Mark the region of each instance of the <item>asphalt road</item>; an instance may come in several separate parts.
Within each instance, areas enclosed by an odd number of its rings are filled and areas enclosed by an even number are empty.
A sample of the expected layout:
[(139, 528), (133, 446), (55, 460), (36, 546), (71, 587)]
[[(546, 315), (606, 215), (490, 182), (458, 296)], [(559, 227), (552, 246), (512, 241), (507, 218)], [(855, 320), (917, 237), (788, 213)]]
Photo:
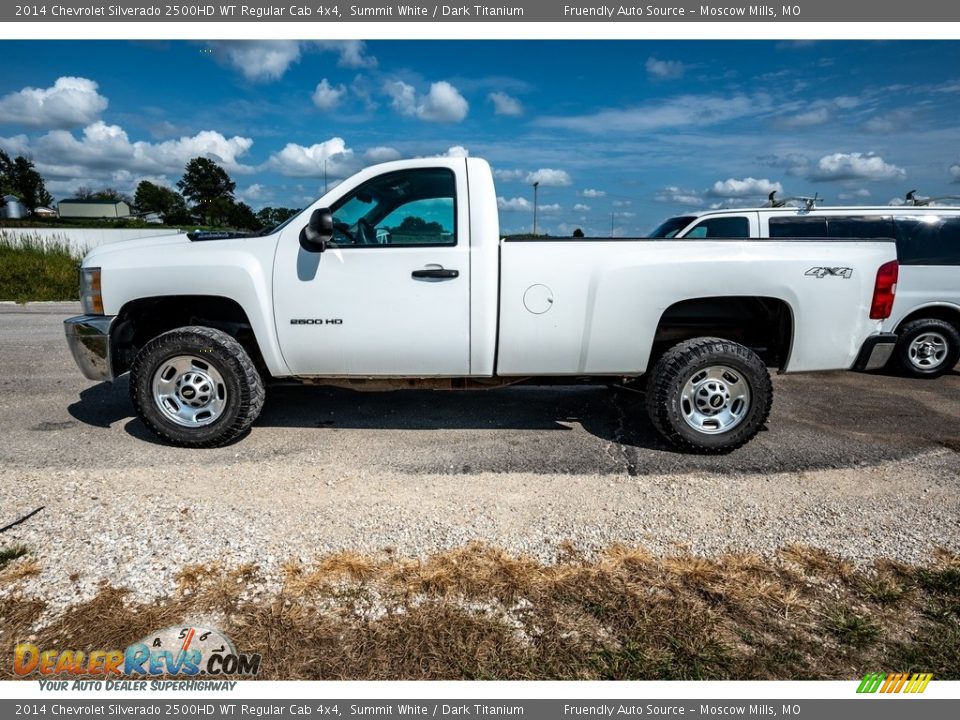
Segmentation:
[[(794, 541), (813, 543), (859, 560), (888, 554), (915, 561), (940, 545), (960, 552), (960, 372), (929, 382), (875, 374), (833, 373), (775, 377), (775, 402), (767, 429), (743, 449), (719, 458), (680, 454), (660, 440), (646, 419), (639, 394), (602, 388), (517, 387), (490, 391), (361, 393), (339, 389), (279, 387), (269, 389), (266, 407), (249, 435), (228, 447), (201, 451), (172, 448), (159, 443), (132, 414), (126, 379), (100, 385), (86, 381), (74, 365), (62, 335), (61, 320), (80, 311), (75, 304), (0, 307), (0, 526), (43, 506), (44, 510), (1, 536), (0, 543), (24, 541), (48, 560), (46, 582), (64, 584), (71, 565), (91, 579), (135, 579), (202, 559), (265, 560), (350, 547), (369, 550), (391, 547), (413, 555), (479, 538), (546, 557), (565, 538), (592, 547), (615, 541), (642, 543), (663, 551), (679, 543), (705, 553), (730, 549), (766, 551)], [(91, 525), (106, 541), (90, 541)], [(224, 530), (211, 537), (211, 524)]]

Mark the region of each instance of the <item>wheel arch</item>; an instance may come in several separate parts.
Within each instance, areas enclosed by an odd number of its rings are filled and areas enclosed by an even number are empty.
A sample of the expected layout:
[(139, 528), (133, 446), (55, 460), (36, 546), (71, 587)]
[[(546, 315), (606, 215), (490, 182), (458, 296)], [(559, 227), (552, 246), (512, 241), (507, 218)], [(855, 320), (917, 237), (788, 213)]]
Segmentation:
[(223, 331), (238, 341), (248, 353), (263, 377), (270, 377), (261, 349), (261, 345), (247, 312), (236, 300), (224, 296), (208, 295), (178, 295), (137, 298), (124, 304), (117, 315), (111, 333), (111, 354), (115, 377), (129, 370), (139, 349), (153, 338), (163, 333), (180, 327), (193, 326), (211, 327)]
[(749, 348), (759, 355), (766, 365), (782, 371), (788, 364), (792, 350), (796, 322), (793, 308), (789, 302), (781, 298), (762, 296), (705, 296), (678, 301), (666, 308), (659, 318), (648, 366), (652, 366), (665, 351), (680, 342), (701, 337), (719, 337), (739, 343)]
[(949, 303), (939, 302), (941, 303), (931, 303), (918, 307), (914, 308), (900, 319), (893, 330), (898, 333), (906, 323), (921, 319), (936, 319), (948, 322), (952, 325), (960, 332), (960, 307)]

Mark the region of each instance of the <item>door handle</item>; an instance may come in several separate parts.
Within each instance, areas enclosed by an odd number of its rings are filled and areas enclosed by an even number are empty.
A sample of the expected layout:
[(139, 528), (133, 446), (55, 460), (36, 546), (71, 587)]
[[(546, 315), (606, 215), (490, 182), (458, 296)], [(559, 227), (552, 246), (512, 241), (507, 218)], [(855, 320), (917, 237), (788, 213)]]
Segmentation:
[(427, 268), (425, 269), (414, 270), (411, 274), (413, 278), (451, 279), (459, 277), (459, 271), (454, 269), (434, 268)]

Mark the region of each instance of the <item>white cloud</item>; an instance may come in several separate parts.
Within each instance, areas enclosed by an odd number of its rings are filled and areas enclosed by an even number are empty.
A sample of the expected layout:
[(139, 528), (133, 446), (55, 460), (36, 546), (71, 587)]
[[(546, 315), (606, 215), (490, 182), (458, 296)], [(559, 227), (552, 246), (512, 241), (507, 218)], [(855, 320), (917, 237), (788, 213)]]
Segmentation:
[(312, 44), (322, 51), (330, 51), (339, 53), (338, 66), (353, 69), (372, 69), (378, 67), (378, 62), (375, 57), (367, 55), (365, 42), (360, 40), (344, 40), (342, 41), (317, 41)]
[(261, 40), (257, 41), (241, 40), (219, 41), (211, 43), (217, 55), (222, 61), (238, 70), (249, 80), (255, 82), (266, 82), (276, 80), (283, 76), (291, 65), (299, 61), (301, 57), (301, 42), (292, 40)]
[(560, 212), (563, 208), (558, 204), (543, 204), (538, 206), (538, 211), (542, 213), (553, 213)]
[(12, 157), (18, 155), (26, 155), (29, 151), (29, 142), (28, 138), (24, 133), (9, 137), (0, 137), (0, 148)]
[(510, 199), (506, 199), (502, 197), (498, 197), (497, 200), (498, 209), (506, 211), (532, 211), (532, 203), (527, 199), (520, 197), (515, 197)]
[(352, 150), (346, 147), (345, 141), (339, 137), (334, 137), (324, 142), (308, 146), (289, 143), (280, 151), (272, 155), (267, 163), (267, 167), (289, 177), (323, 177), (325, 173), (330, 177), (341, 177), (351, 174), (355, 169)]
[(540, 183), (540, 185), (553, 187), (568, 186), (572, 183), (569, 175), (566, 171), (562, 170), (547, 168), (542, 168), (534, 172), (528, 173), (525, 178), (526, 184)]
[(776, 123), (779, 127), (786, 128), (796, 128), (811, 127), (823, 124), (827, 122), (831, 119), (831, 114), (829, 109), (825, 107), (821, 107), (794, 115), (782, 116), (776, 119)]
[(501, 182), (511, 182), (521, 180), (525, 175), (525, 171), (518, 169), (494, 169), (493, 174), (495, 179)]
[(337, 107), (342, 101), (347, 92), (345, 86), (341, 84), (334, 88), (325, 77), (316, 87), (312, 97), (313, 102), (316, 107), (323, 111), (329, 111)]
[(465, 158), (469, 156), (469, 150), (466, 148), (460, 145), (451, 147), (442, 155), (446, 157), (457, 158)]
[(589, 212), (591, 209), (591, 207), (585, 204), (579, 203), (573, 206), (573, 210), (576, 212)]
[(667, 186), (655, 194), (654, 199), (659, 202), (663, 202), (688, 206), (699, 206), (703, 204), (704, 200), (696, 191), (683, 189), (677, 186)]
[(605, 196), (607, 192), (600, 190), (587, 188), (580, 192), (581, 195), (586, 198), (601, 198)]
[(0, 123), (11, 123), (31, 127), (64, 129), (84, 126), (96, 121), (109, 104), (107, 98), (99, 94), (97, 83), (86, 78), (66, 76), (57, 79), (52, 87), (44, 88), (27, 87), (0, 98)]
[(631, 218), (636, 217), (636, 213), (632, 212), (622, 211), (616, 213), (615, 216), (617, 218)]
[(79, 138), (64, 130), (51, 131), (36, 140), (33, 146), (38, 168), (42, 174), (56, 178), (74, 178), (81, 177), (114, 178), (117, 173), (148, 174), (159, 175), (166, 174), (181, 175), (188, 160), (197, 156), (210, 158), (232, 173), (250, 173), (253, 168), (240, 162), (253, 145), (253, 139), (237, 136), (228, 138), (216, 131), (205, 130), (194, 135), (157, 143), (143, 141), (131, 142), (123, 128), (100, 121), (86, 127)]
[(292, 64), (299, 62), (304, 52), (310, 51), (327, 52), (335, 52), (339, 54), (338, 65), (347, 68), (372, 68), (377, 66), (376, 58), (365, 55), (365, 44), (361, 41), (352, 40), (347, 41), (243, 40), (217, 41), (209, 43), (220, 60), (238, 70), (249, 80), (255, 82), (265, 82), (277, 80), (283, 76)]
[(417, 117), (422, 120), (433, 122), (460, 122), (468, 115), (469, 104), (454, 86), (445, 81), (433, 82), (427, 95), (419, 95), (413, 86), (402, 81), (389, 81), (384, 86), (384, 90), (391, 99), (391, 106), (402, 115)]
[(960, 162), (959, 162), (950, 166), (949, 171), (952, 179), (951, 182), (954, 183), (960, 183)]
[(842, 200), (859, 199), (869, 198), (871, 194), (869, 190), (865, 188), (862, 188), (852, 192), (839, 193), (838, 198)]
[(254, 202), (262, 201), (268, 198), (271, 194), (268, 188), (264, 184), (254, 183), (247, 187), (236, 192), (236, 196), (240, 199), (247, 202)]
[(616, 200), (612, 202), (612, 206), (616, 208), (627, 207), (632, 205), (632, 201), (628, 200)]
[(838, 153), (822, 156), (811, 173), (811, 179), (827, 181), (842, 180), (867, 180), (871, 181), (901, 179), (906, 176), (905, 170), (895, 165), (886, 162), (879, 156), (873, 153)]
[(515, 116), (519, 116), (523, 114), (523, 108), (519, 100), (503, 92), (493, 92), (488, 95), (488, 100), (493, 103), (495, 115)]
[(708, 126), (744, 117), (759, 115), (770, 111), (773, 105), (770, 96), (761, 93), (750, 95), (682, 95), (662, 101), (621, 109), (606, 109), (586, 115), (572, 116), (546, 116), (536, 121), (537, 125), (593, 133), (625, 132), (632, 133), (693, 126)]
[(387, 162), (401, 158), (401, 153), (397, 150), (391, 147), (383, 146), (376, 146), (365, 151), (364, 158), (369, 161), (374, 163)]
[(726, 180), (715, 182), (708, 192), (708, 194), (715, 197), (736, 198), (767, 196), (773, 191), (782, 192), (782, 186), (780, 182), (774, 182), (765, 178), (760, 179), (751, 177), (740, 179), (730, 178)]
[(645, 66), (647, 72), (650, 77), (658, 79), (676, 79), (683, 76), (686, 69), (686, 65), (679, 61), (670, 61), (660, 60), (654, 57), (649, 57), (646, 62)]

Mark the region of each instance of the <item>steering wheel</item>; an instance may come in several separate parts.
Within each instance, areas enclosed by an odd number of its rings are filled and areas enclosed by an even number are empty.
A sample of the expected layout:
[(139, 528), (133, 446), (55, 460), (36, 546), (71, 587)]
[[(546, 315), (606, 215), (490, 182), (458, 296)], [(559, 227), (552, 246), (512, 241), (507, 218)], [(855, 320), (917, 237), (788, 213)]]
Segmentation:
[(377, 244), (376, 231), (374, 225), (364, 218), (360, 218), (357, 222), (357, 231), (358, 241), (363, 244)]
[(341, 222), (334, 222), (334, 229), (344, 235), (349, 239), (351, 243), (356, 244), (357, 242), (356, 236), (350, 231), (350, 226), (345, 223)]

